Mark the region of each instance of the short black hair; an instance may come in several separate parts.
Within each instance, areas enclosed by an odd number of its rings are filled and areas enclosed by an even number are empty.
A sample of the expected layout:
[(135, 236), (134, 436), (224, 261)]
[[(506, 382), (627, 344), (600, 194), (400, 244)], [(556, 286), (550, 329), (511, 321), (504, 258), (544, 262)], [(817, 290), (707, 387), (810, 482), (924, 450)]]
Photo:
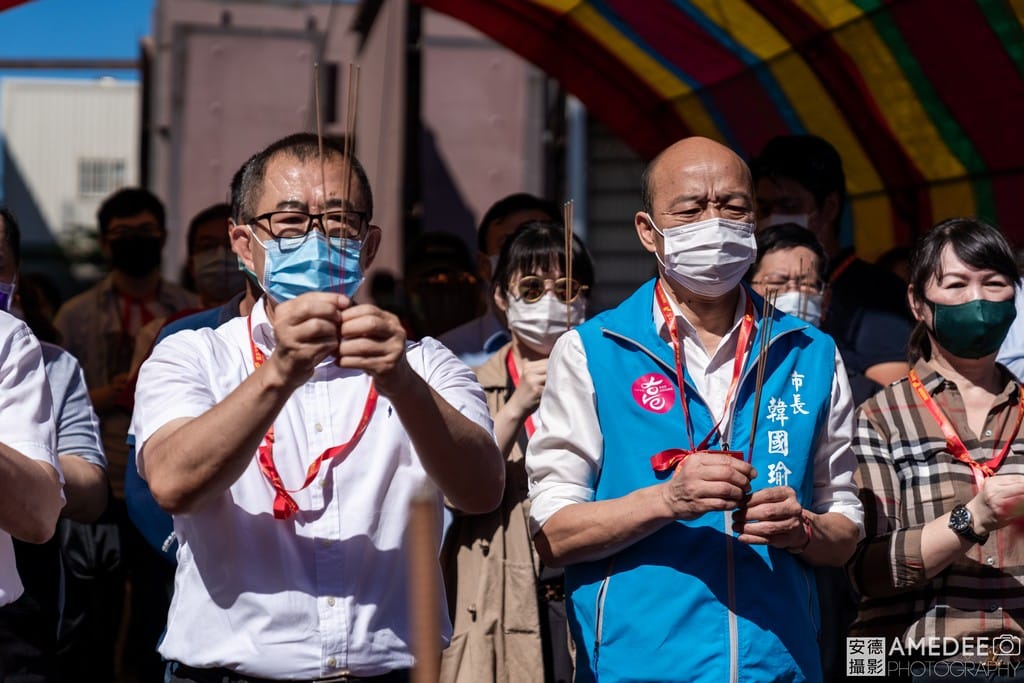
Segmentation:
[(823, 138), (813, 135), (787, 135), (776, 137), (770, 140), (751, 164), (751, 171), (755, 185), (761, 179), (779, 180), (788, 179), (799, 183), (813, 195), (817, 206), (822, 206), (829, 194), (836, 192), (838, 199), (838, 215), (842, 214), (846, 200), (846, 181), (841, 159), (835, 148)]
[(143, 188), (134, 187), (119, 190), (107, 197), (100, 206), (97, 215), (101, 240), (105, 236), (111, 222), (114, 218), (128, 218), (144, 212), (149, 212), (154, 216), (161, 231), (165, 233), (165, 208), (160, 199), (150, 191)]
[(778, 250), (802, 247), (810, 249), (816, 256), (818, 260), (817, 275), (823, 283), (826, 279), (828, 260), (823, 247), (818, 239), (813, 233), (802, 226), (794, 223), (783, 223), (764, 229), (756, 234), (757, 250), (756, 258), (744, 277), (748, 282), (752, 280), (759, 268), (762, 260), (765, 255)]
[(231, 208), (231, 217), (236, 224), (241, 224), (241, 194), (242, 182), (246, 169), (252, 161), (254, 157), (250, 157), (234, 173), (230, 182), (229, 191), (229, 201)]
[[(491, 283), (492, 293), (499, 291), (507, 298), (510, 278), (517, 273), (530, 274), (537, 270), (557, 268), (560, 272), (564, 270), (565, 256), (565, 232), (561, 223), (552, 221), (528, 221), (518, 228), (503, 244)], [(593, 287), (595, 278), (592, 260), (583, 242), (574, 234), (572, 276), (584, 286)]]
[[(225, 221), (232, 216), (232, 207), (226, 203), (217, 203), (202, 210), (193, 217), (189, 224), (187, 235), (187, 250), (190, 255), (195, 253), (195, 241), (196, 235), (200, 226), (207, 222), (220, 219)], [(225, 235), (227, 231), (227, 227), (225, 225)]]
[[(261, 198), (267, 164), (278, 155), (289, 155), (302, 162), (312, 159), (318, 159), (320, 151), (320, 138), (314, 133), (303, 132), (289, 135), (272, 143), (249, 159), (243, 166), (238, 191), (238, 216), (241, 222), (248, 222), (255, 217), (256, 206)], [(351, 160), (351, 168), (361, 188), (367, 203), (366, 211), (368, 221), (373, 216), (373, 198), (368, 178), (363, 165), (353, 153)], [(345, 137), (340, 136), (322, 136), (324, 159), (344, 159), (346, 151)]]
[(497, 201), (484, 213), (477, 230), (477, 240), (478, 250), (482, 253), (487, 253), (488, 236), (492, 224), (520, 211), (536, 210), (546, 213), (552, 222), (560, 220), (560, 213), (556, 204), (549, 200), (540, 198), (528, 193), (516, 193), (507, 196)]
[[(1008, 278), (1015, 290), (1019, 285), (1019, 276), (1013, 251), (1001, 231), (982, 220), (974, 217), (959, 217), (942, 221), (920, 237), (911, 255), (909, 280), (914, 292), (913, 297), (922, 302), (926, 301), (924, 292), (931, 279), (941, 277), (941, 256), (945, 246), (950, 245), (958, 258), (972, 268), (992, 270)], [(911, 335), (908, 345), (911, 362), (921, 358), (928, 360), (931, 356), (931, 345), (927, 328), (923, 322), (918, 322)]]
[(0, 217), (3, 221), (4, 228), (3, 232), (5, 240), (9, 247), (16, 266), (20, 265), (21, 257), (21, 236), (19, 224), (10, 209), (6, 207), (0, 207)]

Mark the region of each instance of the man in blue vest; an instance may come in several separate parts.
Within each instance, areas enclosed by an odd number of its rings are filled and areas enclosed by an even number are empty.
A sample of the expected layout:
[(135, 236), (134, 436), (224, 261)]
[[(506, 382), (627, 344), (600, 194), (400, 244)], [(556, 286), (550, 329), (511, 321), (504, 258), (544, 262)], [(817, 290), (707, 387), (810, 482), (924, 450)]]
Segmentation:
[(794, 317), (773, 311), (769, 343), (760, 342), (766, 327), (760, 298), (739, 284), (755, 256), (753, 191), (749, 169), (734, 152), (706, 138), (687, 138), (664, 150), (643, 175), (643, 206), (634, 221), (642, 246), (658, 260), (659, 274), (620, 305), (561, 337), (551, 357), (538, 426), (527, 451), (535, 541), (544, 563), (565, 567), (570, 627), (576, 646), (577, 681), (821, 681), (817, 636), (819, 616), (811, 565), (840, 565), (848, 559), (861, 535), (863, 514), (851, 479), (855, 463), (850, 447), (853, 406), (845, 372), (832, 339)]

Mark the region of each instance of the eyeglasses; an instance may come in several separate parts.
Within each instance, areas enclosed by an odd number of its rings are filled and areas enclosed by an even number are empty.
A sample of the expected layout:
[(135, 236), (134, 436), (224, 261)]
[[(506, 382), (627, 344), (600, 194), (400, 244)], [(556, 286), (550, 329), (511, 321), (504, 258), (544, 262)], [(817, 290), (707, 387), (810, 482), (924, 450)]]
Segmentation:
[(575, 301), (589, 287), (580, 283), (575, 279), (559, 278), (554, 280), (537, 276), (523, 276), (513, 287), (518, 293), (520, 298), (528, 303), (535, 303), (543, 297), (548, 288), (548, 282), (552, 291), (558, 300), (568, 303)]
[(816, 278), (796, 277), (786, 277), (769, 275), (760, 280), (752, 280), (750, 284), (762, 286), (769, 290), (774, 290), (791, 291), (795, 290), (810, 294), (819, 294), (823, 292), (824, 288), (824, 283), (820, 280)]
[(365, 237), (369, 227), (367, 213), (351, 210), (336, 210), (315, 214), (297, 211), (279, 211), (264, 213), (253, 218), (252, 223), (264, 222), (271, 235), (276, 239), (302, 237), (309, 233), (313, 228), (314, 221), (318, 222), (327, 237), (361, 240)]

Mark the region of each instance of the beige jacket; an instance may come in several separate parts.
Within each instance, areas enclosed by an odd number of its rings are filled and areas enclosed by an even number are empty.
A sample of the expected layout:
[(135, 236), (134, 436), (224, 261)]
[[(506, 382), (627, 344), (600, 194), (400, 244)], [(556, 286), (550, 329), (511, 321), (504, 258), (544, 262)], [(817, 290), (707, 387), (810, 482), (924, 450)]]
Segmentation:
[[(453, 638), (442, 658), (440, 683), (519, 683), (544, 682), (544, 668), (540, 633), (537, 580), (540, 563), (530, 537), (528, 487), (521, 440), (513, 446), (506, 460), (506, 482), (502, 503), (496, 511), (483, 515), (463, 515), (457, 512), (447, 535), (441, 556), (453, 626)], [(491, 415), (495, 415), (506, 402), (509, 379), (505, 362), (510, 345), (506, 345), (475, 371), (485, 391)]]

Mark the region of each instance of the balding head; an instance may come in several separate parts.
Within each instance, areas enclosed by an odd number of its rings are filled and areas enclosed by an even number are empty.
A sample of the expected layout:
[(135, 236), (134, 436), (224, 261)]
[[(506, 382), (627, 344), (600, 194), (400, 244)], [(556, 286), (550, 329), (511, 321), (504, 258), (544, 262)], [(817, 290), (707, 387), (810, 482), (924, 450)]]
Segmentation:
[(655, 195), (659, 192), (658, 180), (666, 174), (681, 173), (715, 173), (744, 179), (748, 194), (752, 197), (753, 193), (750, 170), (742, 159), (729, 148), (713, 140), (702, 137), (690, 137), (679, 141), (659, 153), (646, 167), (642, 176), (642, 211), (653, 215), (655, 208)]

